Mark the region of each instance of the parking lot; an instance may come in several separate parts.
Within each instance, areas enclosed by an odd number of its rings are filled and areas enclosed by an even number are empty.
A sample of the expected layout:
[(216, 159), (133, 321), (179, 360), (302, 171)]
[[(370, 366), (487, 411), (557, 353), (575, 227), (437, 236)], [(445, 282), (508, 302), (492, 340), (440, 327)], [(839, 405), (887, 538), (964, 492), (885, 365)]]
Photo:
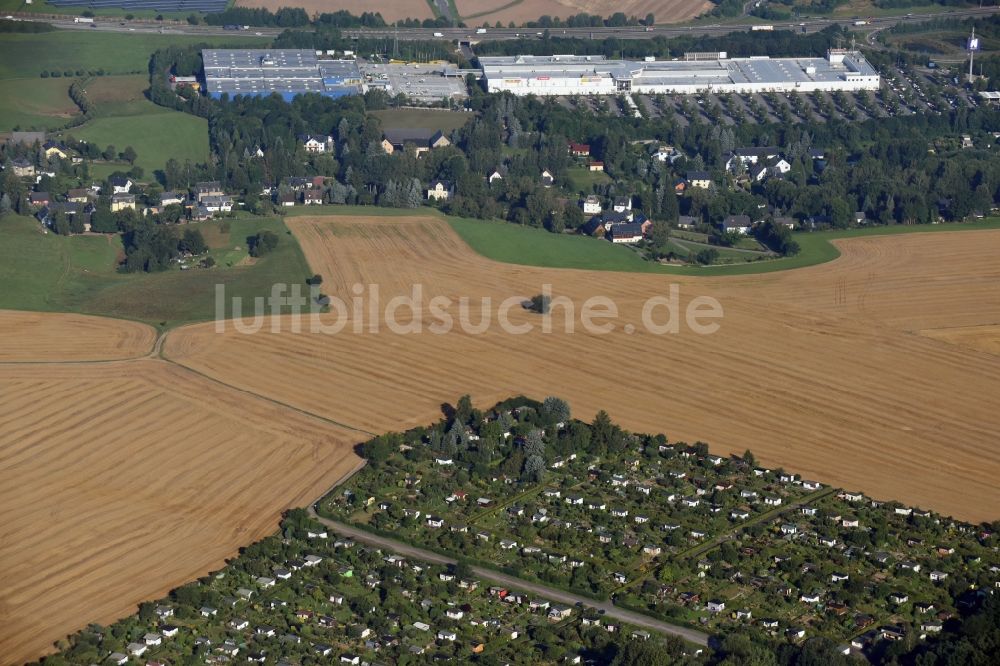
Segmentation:
[(453, 64), (445, 63), (410, 63), (404, 64), (365, 62), (360, 62), (359, 67), (366, 84), (371, 88), (383, 88), (391, 95), (402, 93), (416, 100), (426, 102), (438, 102), (444, 99), (464, 99), (467, 95), (465, 81)]

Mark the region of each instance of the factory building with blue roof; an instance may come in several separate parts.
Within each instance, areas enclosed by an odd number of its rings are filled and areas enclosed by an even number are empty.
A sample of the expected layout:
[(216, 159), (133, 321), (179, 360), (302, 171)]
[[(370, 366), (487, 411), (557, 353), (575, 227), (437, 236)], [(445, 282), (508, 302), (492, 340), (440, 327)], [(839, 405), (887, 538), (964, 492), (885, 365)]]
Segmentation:
[(298, 94), (313, 93), (335, 98), (362, 92), (362, 78), (356, 61), (320, 58), (315, 51), (299, 49), (207, 49), (202, 51), (207, 94), (217, 99), (223, 95), (264, 96), (276, 93), (289, 101)]

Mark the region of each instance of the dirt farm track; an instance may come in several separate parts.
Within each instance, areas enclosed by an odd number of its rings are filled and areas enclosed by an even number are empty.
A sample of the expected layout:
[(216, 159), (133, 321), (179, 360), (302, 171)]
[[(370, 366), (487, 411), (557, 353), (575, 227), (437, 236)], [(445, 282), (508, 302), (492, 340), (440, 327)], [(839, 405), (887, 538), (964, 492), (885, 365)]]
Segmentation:
[[(610, 334), (541, 332), (538, 317), (514, 307), (510, 319), (537, 329), (517, 336), (501, 331), (494, 315), (483, 333), (353, 333), (351, 324), (338, 335), (291, 331), (287, 318), (276, 321), (283, 330), (249, 335), (203, 323), (174, 330), (155, 346), (153, 330), (134, 323), (69, 315), (0, 312), (0, 571), (0, 664), (16, 664), (50, 650), (52, 642), (90, 622), (109, 622), (175, 586), (217, 568), (241, 546), (272, 531), (282, 510), (311, 500), (359, 463), (351, 447), (372, 432), (401, 429), (438, 418), (441, 403), (468, 392), (482, 406), (513, 394), (563, 396), (585, 420), (602, 408), (632, 430), (664, 432), (672, 439), (706, 440), (715, 452), (753, 451), (764, 464), (784, 466), (811, 478), (973, 520), (1000, 519), (999, 409), (1000, 379), (1000, 231), (950, 232), (844, 240), (841, 259), (809, 269), (744, 277), (697, 278), (536, 268), (495, 263), (476, 254), (437, 217), (287, 218), (325, 292), (349, 298), (353, 283), (378, 284), (383, 305), (420, 282), (426, 296), (469, 297), (476, 306), (469, 320), (480, 322), (482, 296), (500, 300), (539, 293), (543, 284), (577, 304), (598, 293), (615, 301), (620, 313)], [(718, 333), (653, 335), (640, 325), (642, 303), (678, 284), (682, 308), (693, 296), (713, 296), (725, 309)]]

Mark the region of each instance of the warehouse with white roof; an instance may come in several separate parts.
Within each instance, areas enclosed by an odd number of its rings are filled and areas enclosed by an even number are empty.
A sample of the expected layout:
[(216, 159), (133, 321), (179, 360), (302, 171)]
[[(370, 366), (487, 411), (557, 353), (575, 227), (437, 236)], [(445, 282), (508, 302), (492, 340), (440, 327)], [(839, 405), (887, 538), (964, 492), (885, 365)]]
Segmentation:
[(640, 93), (654, 94), (663, 93), (733, 92), (738, 93), (878, 90), (881, 76), (858, 51), (832, 48), (825, 58), (772, 58), (765, 56), (742, 58), (728, 58), (725, 52), (687, 54), (684, 59), (664, 61), (609, 60), (602, 56), (552, 55), (479, 57), (487, 92), (508, 92), (518, 95), (598, 95)]

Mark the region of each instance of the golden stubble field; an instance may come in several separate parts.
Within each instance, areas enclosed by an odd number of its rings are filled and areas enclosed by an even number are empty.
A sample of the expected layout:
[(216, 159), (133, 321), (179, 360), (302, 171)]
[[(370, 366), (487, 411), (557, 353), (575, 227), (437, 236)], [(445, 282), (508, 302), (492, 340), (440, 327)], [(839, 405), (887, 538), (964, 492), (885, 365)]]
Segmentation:
[[(995, 260), (1000, 231), (952, 232), (841, 241), (842, 258), (829, 264), (791, 272), (728, 278), (697, 278), (546, 269), (498, 264), (474, 254), (440, 218), (289, 218), (313, 269), (324, 276), (324, 292), (349, 298), (352, 283), (379, 283), (382, 303), (421, 282), (427, 299), (434, 295), (480, 297), (531, 296), (550, 283), (554, 293), (579, 303), (598, 293), (613, 299), (620, 312), (617, 329), (609, 334), (540, 332), (538, 317), (514, 308), (511, 321), (537, 324), (526, 336), (503, 333), (494, 321), (484, 333), (410, 334), (343, 332), (337, 335), (292, 333), (286, 320), (282, 332), (218, 334), (210, 324), (174, 330), (166, 339), (165, 356), (215, 378), (349, 425), (376, 432), (405, 428), (437, 418), (440, 405), (468, 391), (481, 406), (513, 394), (563, 396), (585, 420), (602, 408), (632, 430), (667, 433), (672, 439), (708, 441), (715, 451), (740, 453), (749, 448), (762, 460), (821, 480), (973, 520), (1000, 516), (1000, 457), (995, 448), (1000, 419), (995, 397), (1000, 389), (1000, 356), (919, 334), (921, 330), (994, 323), (1000, 318), (1000, 263)], [(671, 283), (680, 286), (682, 307), (694, 296), (711, 295), (721, 303), (726, 313), (716, 334), (653, 335), (640, 327), (642, 303), (651, 295), (667, 293)], [(623, 330), (625, 322), (639, 327), (630, 335)]]
[(306, 10), (310, 15), (322, 13), (330, 13), (342, 10), (346, 10), (356, 15), (366, 11), (380, 13), (387, 22), (392, 22), (403, 19), (412, 18), (420, 20), (434, 18), (434, 14), (426, 0), (394, 0), (390, 2), (376, 3), (370, 6), (360, 4), (353, 0), (237, 0), (236, 7), (266, 8), (274, 12), (283, 7), (300, 7)]
[[(595, 14), (604, 17), (620, 12), (642, 18), (652, 11), (658, 23), (675, 23), (689, 20), (711, 9), (713, 5), (707, 0), (623, 0), (617, 3), (610, 0), (528, 0), (495, 2), (491, 0), (456, 0), (457, 12), (471, 24), (502, 22), (506, 26), (511, 20), (518, 24), (537, 20), (544, 15), (563, 18), (580, 13)], [(360, 8), (357, 3), (349, 0), (237, 0), (236, 5), (242, 7), (265, 8), (275, 11), (283, 7), (301, 7), (310, 14), (346, 10), (358, 15), (362, 11), (379, 12), (387, 22), (410, 18), (422, 20), (435, 17), (427, 0), (397, 0)]]
[(563, 18), (582, 13), (607, 17), (617, 12), (623, 12), (627, 17), (635, 16), (642, 19), (649, 13), (653, 13), (657, 23), (677, 23), (689, 20), (711, 9), (714, 5), (706, 0), (621, 0), (617, 2), (610, 0), (522, 0), (518, 2), (495, 2), (491, 0), (455, 0), (459, 13), (468, 22), (479, 24), (486, 22), (492, 23), (499, 21), (506, 26), (509, 21), (519, 24), (537, 20), (544, 15)]
[(136, 603), (161, 596), (176, 586), (221, 567), (240, 547), (273, 532), (283, 509), (308, 503), (359, 463), (351, 447), (365, 436), (223, 386), (165, 361), (150, 358), (85, 362), (100, 354), (142, 355), (149, 351), (155, 336), (138, 337), (132, 323), (71, 316), (2, 312), (0, 318), (6, 356), (20, 361), (0, 363), (0, 572), (0, 664), (19, 664), (51, 651), (53, 642), (92, 622), (107, 623), (135, 611)]
[(82, 315), (68, 314), (17, 312), (0, 310), (0, 362), (30, 362), (51, 360), (76, 361), (111, 360), (139, 357), (149, 352), (157, 335), (152, 327), (141, 323)]

